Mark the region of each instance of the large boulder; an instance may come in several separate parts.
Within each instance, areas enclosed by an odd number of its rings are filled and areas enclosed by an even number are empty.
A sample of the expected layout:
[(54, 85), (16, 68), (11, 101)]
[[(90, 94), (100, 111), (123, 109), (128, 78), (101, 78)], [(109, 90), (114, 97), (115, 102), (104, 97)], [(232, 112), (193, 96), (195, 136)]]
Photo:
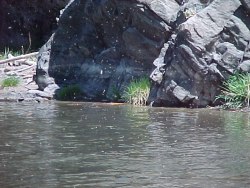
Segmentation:
[(0, 0), (0, 37), (0, 50), (2, 51), (6, 48), (21, 50), (22, 45), (25, 51), (29, 48), (37, 49), (38, 48), (47, 41), (50, 36), (57, 26), (56, 18), (60, 16), (60, 10), (64, 8), (68, 2), (68, 0), (42, 0), (44, 1), (36, 0), (27, 1), (11, 0)]
[(122, 93), (124, 89), (132, 79), (143, 76), (150, 76), (153, 84), (148, 102), (154, 106), (189, 106), (202, 107), (215, 104), (215, 96), (219, 94), (221, 83), (237, 70), (242, 71), (249, 71), (249, 59), (250, 21), (245, 4), (242, 5), (240, 0), (191, 0), (187, 1), (177, 0), (158, 0), (154, 1), (142, 0), (101, 0), (97, 1), (85, 0), (73, 0), (67, 7), (61, 15), (58, 28), (53, 37), (41, 51), (37, 69), (37, 82), (41, 90), (45, 89), (52, 84), (57, 84), (62, 87), (67, 85), (78, 84), (81, 90), (83, 99), (97, 101), (114, 100), (114, 92)]
[[(40, 56), (37, 69), (37, 81), (40, 88), (43, 89), (49, 85), (50, 81), (48, 81), (50, 77), (54, 78), (56, 84), (62, 86), (74, 84), (79, 85), (85, 99), (101, 101), (114, 99), (114, 91), (121, 93), (125, 87), (132, 79), (147, 75), (149, 76), (153, 68), (152, 63), (159, 53), (162, 47), (171, 35), (171, 29), (160, 16), (158, 16), (144, 4), (136, 1), (116, 0), (110, 0), (94, 1), (88, 0), (84, 1), (80, 0), (74, 0), (64, 11), (60, 18), (58, 29), (53, 37), (50, 50), (46, 47), (41, 50)], [(43, 54), (48, 53), (45, 51), (50, 51), (49, 63)]]

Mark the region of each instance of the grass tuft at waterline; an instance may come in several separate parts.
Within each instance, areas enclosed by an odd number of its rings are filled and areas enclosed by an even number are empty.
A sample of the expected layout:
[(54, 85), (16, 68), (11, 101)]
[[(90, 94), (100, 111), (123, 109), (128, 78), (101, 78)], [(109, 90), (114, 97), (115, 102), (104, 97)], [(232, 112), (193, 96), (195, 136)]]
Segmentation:
[(225, 102), (223, 106), (225, 108), (233, 108), (235, 109), (243, 107), (249, 107), (250, 105), (250, 74), (244, 73), (237, 73), (229, 77), (229, 79), (223, 82), (222, 90), (222, 94), (216, 97), (216, 101), (217, 99), (221, 99)]
[(150, 87), (151, 86), (150, 81), (148, 78), (144, 77), (141, 78), (137, 80), (134, 80), (129, 84), (125, 90), (123, 96), (122, 94), (122, 98), (126, 101), (125, 102), (135, 105), (141, 106), (146, 105), (148, 97), (149, 97)]
[(58, 95), (58, 99), (61, 100), (74, 100), (78, 97), (80, 96), (81, 92), (80, 87), (77, 85), (71, 85), (64, 87), (59, 90)]

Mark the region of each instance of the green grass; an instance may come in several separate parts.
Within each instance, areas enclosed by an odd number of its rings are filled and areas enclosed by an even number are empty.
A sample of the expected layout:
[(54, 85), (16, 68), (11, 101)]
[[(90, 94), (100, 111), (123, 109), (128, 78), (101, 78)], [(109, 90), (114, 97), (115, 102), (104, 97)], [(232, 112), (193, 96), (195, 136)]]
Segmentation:
[(8, 49), (10, 48), (5, 48), (4, 52), (0, 52), (0, 60), (3, 60), (8, 58), (8, 54), (10, 54), (14, 56), (19, 56), (24, 54), (23, 49), (20, 51), (15, 51)]
[(69, 85), (69, 86), (61, 88), (58, 93), (58, 99), (61, 100), (74, 100), (81, 95), (81, 91), (79, 86), (77, 85)]
[(150, 90), (150, 81), (148, 78), (144, 77), (137, 80), (133, 80), (126, 88), (122, 97), (125, 101), (126, 102), (135, 105), (141, 106), (146, 105)]
[(111, 87), (112, 99), (114, 101), (119, 101), (122, 97), (120, 92), (118, 88), (114, 86)]
[(0, 60), (8, 59), (7, 58), (9, 52), (9, 49), (7, 48), (5, 48), (4, 52), (0, 52)]
[(229, 79), (224, 82), (223, 83), (222, 90), (222, 94), (216, 97), (216, 99), (221, 99), (225, 101), (224, 105), (222, 105), (226, 108), (233, 108), (235, 109), (243, 107), (249, 107), (250, 103), (250, 74), (236, 73), (236, 74), (229, 77)]
[(2, 81), (1, 86), (4, 87), (15, 87), (19, 85), (20, 81), (20, 79), (14, 76), (11, 76), (6, 78)]
[(0, 54), (0, 60), (2, 60), (6, 59), (4, 55), (1, 53)]
[(19, 51), (11, 51), (10, 54), (14, 56), (14, 57), (22, 55), (23, 55), (25, 54)]

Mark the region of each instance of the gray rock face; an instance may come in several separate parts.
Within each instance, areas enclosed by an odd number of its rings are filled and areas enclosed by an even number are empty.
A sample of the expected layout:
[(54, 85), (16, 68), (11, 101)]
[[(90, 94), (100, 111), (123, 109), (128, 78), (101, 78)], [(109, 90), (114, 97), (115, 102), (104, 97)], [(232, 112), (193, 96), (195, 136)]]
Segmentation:
[(60, 18), (59, 27), (52, 38), (41, 51), (37, 69), (37, 82), (40, 88), (44, 89), (51, 84), (57, 84), (61, 86), (72, 84), (78, 84), (83, 94), (83, 98), (88, 100), (107, 101), (114, 101), (114, 91), (122, 93), (124, 89), (133, 78), (150, 75), (153, 84), (148, 102), (156, 106), (189, 106), (202, 107), (215, 104), (214, 99), (219, 92), (221, 83), (237, 70), (249, 71), (250, 49), (249, 45), (250, 35), (250, 17), (240, 0), (192, 0), (188, 1), (162, 0), (151, 1), (145, 0), (111, 0), (87, 1), (74, 0), (64, 11)]
[[(165, 66), (164, 74), (161, 79), (162, 83), (154, 85), (149, 100), (151, 102), (158, 106), (189, 106), (202, 107), (215, 104), (215, 96), (219, 94), (220, 90), (220, 85), (223, 80), (227, 79), (229, 75), (239, 68), (245, 53), (249, 39), (250, 32), (245, 23), (238, 17), (234, 15), (237, 10), (240, 6), (240, 2), (236, 0), (232, 1), (222, 0), (215, 0), (197, 12), (194, 11), (192, 15), (185, 21), (179, 25), (176, 31), (177, 35), (172, 46), (171, 44), (166, 52), (164, 64)], [(186, 98), (190, 100), (182, 100), (172, 89), (173, 81), (186, 92)], [(246, 65), (243, 65), (244, 69), (246, 70)], [(172, 58), (166, 58), (166, 56), (170, 56)], [(190, 93), (193, 97), (190, 97)]]
[[(38, 62), (37, 73), (37, 80), (38, 84), (41, 89), (45, 88), (49, 83), (48, 79), (52, 76), (55, 80), (56, 84), (62, 85), (77, 84), (80, 86), (85, 99), (102, 101), (113, 100), (114, 96), (114, 90), (117, 92), (122, 92), (127, 84), (134, 78), (149, 75), (153, 68), (153, 62), (160, 52), (162, 47), (171, 35), (171, 29), (164, 21), (145, 5), (134, 1), (108, 0), (110, 1), (93, 1), (87, 0), (85, 1), (75, 0), (64, 10), (59, 22), (59, 27), (55, 34), (51, 44), (51, 51), (44, 47), (41, 51), (40, 61)], [(49, 50), (51, 56), (45, 56)], [(46, 45), (50, 46), (48, 42)]]
[(177, 17), (178, 12), (180, 7), (178, 3), (178, 1), (172, 0), (153, 0), (155, 1), (149, 0), (137, 0), (141, 3), (145, 4), (154, 12), (160, 17), (168, 24), (171, 25), (171, 23), (175, 22)]
[(57, 26), (56, 17), (58, 17), (61, 9), (63, 9), (68, 2), (68, 0), (42, 0), (44, 1), (36, 0), (28, 1), (6, 0), (1, 0), (0, 3), (0, 40), (0, 50), (3, 51), (7, 46), (11, 49), (21, 50), (22, 45), (26, 51), (27, 50), (31, 39), (31, 48), (37, 48), (41, 46), (50, 36)]
[(54, 36), (53, 34), (50, 39), (48, 41), (40, 50), (40, 52), (37, 59), (36, 75), (35, 78), (36, 83), (40, 83), (38, 85), (40, 90), (43, 90), (48, 86), (55, 83), (53, 78), (51, 76), (50, 78), (48, 72), (49, 68), (50, 56), (51, 48), (51, 44), (53, 40)]

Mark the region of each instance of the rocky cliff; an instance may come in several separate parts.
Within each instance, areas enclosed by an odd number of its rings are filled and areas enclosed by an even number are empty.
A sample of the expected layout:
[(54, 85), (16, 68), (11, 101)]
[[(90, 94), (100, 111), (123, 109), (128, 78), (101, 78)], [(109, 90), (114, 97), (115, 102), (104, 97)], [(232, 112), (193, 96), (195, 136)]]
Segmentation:
[(54, 30), (56, 29), (57, 25), (56, 17), (59, 17), (61, 8), (63, 9), (69, 0), (42, 0), (44, 1), (36, 0), (29, 1), (7, 0), (1, 0), (0, 3), (0, 50), (2, 51), (6, 48), (20, 50), (22, 46), (26, 51), (29, 47), (37, 49), (46, 42)]
[(110, 101), (114, 100), (114, 91), (121, 93), (131, 80), (143, 76), (150, 76), (153, 84), (148, 102), (156, 106), (189, 106), (202, 107), (214, 104), (215, 97), (220, 91), (220, 84), (237, 70), (250, 72), (250, 21), (249, 0), (154, 0), (73, 0), (67, 7), (60, 18), (58, 29), (48, 42), (41, 49), (38, 63), (36, 80), (41, 90), (47, 89), (56, 84), (61, 86), (76, 84), (80, 86), (83, 100)]

